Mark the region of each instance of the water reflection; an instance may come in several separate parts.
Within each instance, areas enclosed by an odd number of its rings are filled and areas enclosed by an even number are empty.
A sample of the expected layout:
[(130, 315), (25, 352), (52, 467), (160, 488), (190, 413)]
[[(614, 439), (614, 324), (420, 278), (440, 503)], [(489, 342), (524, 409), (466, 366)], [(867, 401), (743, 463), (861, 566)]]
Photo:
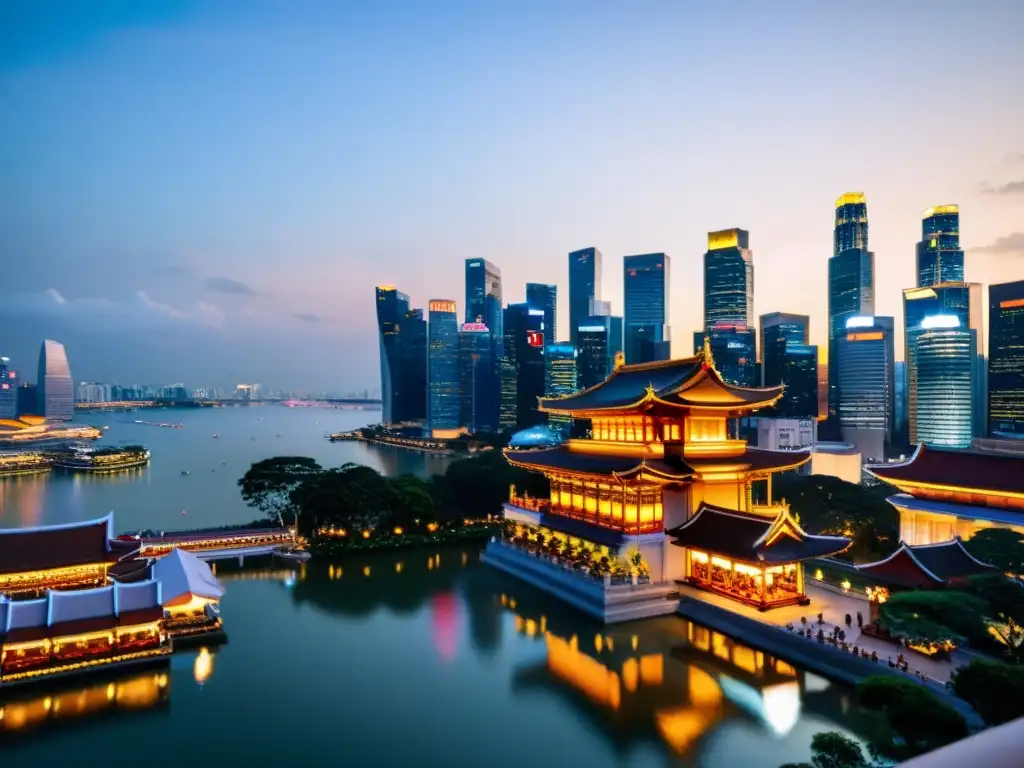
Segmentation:
[(193, 665), (193, 676), (197, 684), (201, 686), (212, 676), (214, 669), (214, 665), (213, 656), (207, 648), (203, 647), (196, 656)]

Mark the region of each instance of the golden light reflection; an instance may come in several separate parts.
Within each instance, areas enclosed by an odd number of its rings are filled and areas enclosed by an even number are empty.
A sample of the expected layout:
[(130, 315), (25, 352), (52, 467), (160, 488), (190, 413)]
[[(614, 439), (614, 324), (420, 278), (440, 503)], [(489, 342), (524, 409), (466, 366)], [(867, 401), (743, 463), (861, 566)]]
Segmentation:
[(645, 685), (654, 686), (662, 685), (664, 673), (664, 657), (660, 654), (650, 654), (641, 657), (639, 662), (641, 682)]
[(196, 657), (193, 667), (193, 673), (195, 681), (201, 686), (212, 676), (214, 668), (213, 657), (209, 650), (204, 647), (199, 652)]
[(546, 636), (548, 669), (556, 676), (571, 684), (594, 702), (617, 711), (621, 704), (621, 686), (619, 676), (595, 659), (579, 651), (577, 647), (572, 641), (568, 642), (549, 633)]
[(370, 577), (371, 573), (371, 566), (367, 565), (363, 567), (362, 572), (364, 577)]
[(633, 693), (639, 688), (639, 666), (636, 659), (630, 658), (623, 663), (622, 670), (622, 677), (623, 685), (628, 692)]
[(404, 563), (400, 561), (395, 563), (395, 572), (399, 574), (403, 572), (404, 568)]

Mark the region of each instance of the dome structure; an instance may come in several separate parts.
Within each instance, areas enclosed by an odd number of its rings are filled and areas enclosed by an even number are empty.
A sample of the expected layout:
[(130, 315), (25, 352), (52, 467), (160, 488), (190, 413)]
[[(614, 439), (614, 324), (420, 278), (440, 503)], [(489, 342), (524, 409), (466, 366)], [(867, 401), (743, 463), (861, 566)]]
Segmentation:
[(548, 448), (560, 445), (564, 441), (561, 432), (552, 429), (546, 425), (537, 425), (520, 431), (514, 434), (509, 441), (509, 447), (515, 449)]

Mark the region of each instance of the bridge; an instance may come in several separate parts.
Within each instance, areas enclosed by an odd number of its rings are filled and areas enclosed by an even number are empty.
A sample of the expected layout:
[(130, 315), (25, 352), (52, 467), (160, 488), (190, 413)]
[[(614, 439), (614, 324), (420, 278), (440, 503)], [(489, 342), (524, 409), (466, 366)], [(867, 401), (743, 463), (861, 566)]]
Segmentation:
[(328, 398), (308, 400), (289, 398), (227, 399), (204, 399), (170, 400), (157, 399), (151, 400), (95, 402), (79, 402), (74, 404), (77, 411), (115, 411), (160, 408), (189, 408), (276, 405), (284, 405), (288, 407), (321, 407), (348, 408), (364, 410), (375, 410), (381, 408), (381, 400), (377, 398)]
[(172, 532), (156, 536), (146, 535), (125, 535), (118, 538), (122, 540), (139, 542), (139, 558), (159, 558), (178, 548), (191, 552), (204, 561), (213, 562), (218, 560), (235, 559), (242, 565), (245, 558), (271, 554), (282, 554), (294, 552), (296, 544), (294, 532), (287, 529), (214, 529)]

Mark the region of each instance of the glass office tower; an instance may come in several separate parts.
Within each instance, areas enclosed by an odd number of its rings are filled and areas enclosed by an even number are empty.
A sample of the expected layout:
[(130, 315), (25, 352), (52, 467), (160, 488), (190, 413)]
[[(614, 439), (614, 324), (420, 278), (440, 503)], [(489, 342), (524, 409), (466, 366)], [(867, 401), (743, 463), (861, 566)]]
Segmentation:
[[(569, 341), (546, 345), (545, 352), (545, 397), (555, 397), (569, 395), (578, 390), (578, 378), (576, 349)], [(572, 425), (572, 417), (558, 414), (547, 414), (548, 426), (561, 432), (565, 437), (569, 437)]]
[(838, 343), (838, 356), (842, 386), (840, 390), (839, 419), (843, 440), (856, 446), (866, 461), (884, 461), (891, 439), (894, 415), (894, 370), (893, 317), (849, 317), (845, 330)]
[(829, 263), (828, 310), (829, 323), (828, 370), (828, 410), (831, 417), (838, 415), (840, 372), (838, 360), (839, 341), (845, 333), (847, 320), (852, 317), (873, 316), (875, 311), (874, 292), (874, 254), (869, 251), (869, 232), (866, 199), (863, 193), (853, 192), (842, 195), (836, 200), (834, 226), (834, 251)]
[(545, 385), (543, 310), (532, 308), (527, 303), (509, 304), (504, 311), (504, 352), (500, 364), (500, 425), (503, 430), (517, 430), (545, 422), (544, 414), (538, 411), (538, 399), (544, 395)]
[(459, 325), (455, 302), (450, 300), (436, 300), (429, 300), (428, 338), (428, 428), (434, 437), (450, 437), (456, 435), (461, 425), (461, 399), (459, 357), (460, 350)]
[(749, 233), (743, 229), (734, 228), (708, 234), (708, 249), (704, 256), (704, 325), (707, 330), (716, 323), (741, 324), (751, 329), (755, 326), (753, 309), (754, 273), (752, 254), (749, 248)]
[(759, 378), (756, 360), (756, 331), (744, 324), (718, 321), (703, 332), (695, 332), (693, 336), (694, 355), (702, 349), (705, 336), (708, 339), (717, 370), (726, 382), (734, 385), (756, 387)]
[(461, 395), (460, 422), (471, 434), (499, 432), (498, 420), (499, 406), (499, 385), (497, 377), (497, 367), (493, 358), (493, 345), (488, 327), (482, 323), (464, 323), (459, 331), (460, 353), (459, 367), (460, 391)]
[(65, 349), (62, 343), (46, 339), (41, 345), (38, 368), (37, 393), (40, 415), (51, 421), (70, 421), (74, 414), (74, 387)]
[(1024, 281), (989, 285), (988, 417), (989, 421), (989, 435), (1024, 437)]
[(759, 345), (761, 352), (761, 386), (773, 386), (782, 382), (781, 373), (782, 358), (787, 344), (800, 345), (809, 345), (809, 334), (810, 320), (809, 316), (778, 312), (772, 312), (760, 316)]
[(783, 396), (775, 407), (775, 413), (782, 417), (803, 419), (818, 418), (818, 347), (809, 343), (810, 316), (775, 312), (760, 316), (761, 364), (761, 386), (774, 386), (785, 383), (786, 388)]
[(970, 448), (972, 441), (972, 373), (974, 366), (974, 352), (971, 332), (961, 324), (960, 318), (955, 315), (929, 315), (917, 327), (909, 329), (911, 357), (908, 368), (911, 386), (916, 393), (916, 407), (911, 420), (910, 442), (950, 448)]
[(596, 313), (592, 311), (593, 302), (601, 300), (602, 254), (597, 248), (589, 247), (568, 253), (569, 269), (569, 307), (570, 341), (578, 347), (576, 334), (581, 323), (588, 317)]
[(0, 356), (0, 419), (14, 419), (18, 416), (17, 395), (17, 386), (19, 382), (16, 372), (9, 369), (9, 358)]
[(557, 285), (534, 283), (526, 283), (526, 303), (532, 307), (544, 310), (544, 325), (543, 330), (546, 339), (552, 340), (558, 338), (557, 333)]
[(964, 252), (960, 245), (960, 228), (958, 205), (941, 205), (924, 210), (922, 221), (922, 239), (917, 245), (916, 263), (918, 278), (917, 287), (933, 286), (941, 283), (964, 282)]
[(503, 320), (501, 271), (498, 267), (485, 259), (472, 258), (465, 261), (465, 278), (466, 300), (465, 322), (481, 322), (488, 326), (496, 351), (496, 355), (500, 356), (503, 339), (502, 324)]
[(669, 281), (670, 259), (663, 253), (624, 256), (624, 350), (626, 363), (631, 364), (670, 359), (671, 334), (667, 319), (670, 311)]
[(623, 318), (614, 316), (603, 315), (585, 318), (577, 330), (577, 358), (578, 386), (582, 389), (594, 386), (604, 381), (614, 369), (616, 356), (623, 351)]

